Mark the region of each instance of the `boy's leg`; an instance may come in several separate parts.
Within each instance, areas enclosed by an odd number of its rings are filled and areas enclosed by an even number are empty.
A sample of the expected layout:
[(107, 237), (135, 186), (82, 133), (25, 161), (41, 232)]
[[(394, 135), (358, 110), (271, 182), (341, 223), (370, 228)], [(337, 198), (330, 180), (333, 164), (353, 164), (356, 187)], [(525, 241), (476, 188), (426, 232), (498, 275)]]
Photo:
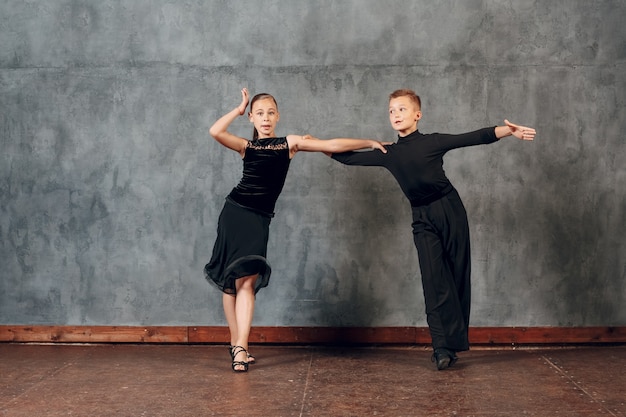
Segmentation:
[(456, 351), (467, 350), (468, 346), (466, 335), (466, 326), (453, 278), (448, 264), (441, 259), (443, 255), (441, 242), (435, 234), (427, 232), (415, 236), (415, 242), (418, 252), (426, 310), (427, 320), (434, 348), (446, 348)]
[(446, 232), (443, 236), (446, 251), (450, 262), (450, 266), (460, 304), (466, 331), (469, 327), (471, 296), (471, 268), (470, 237), (467, 216), (464, 206), (456, 190), (454, 190), (442, 199), (442, 205), (446, 213), (447, 226)]
[(445, 226), (446, 208), (438, 201), (427, 207), (413, 208), (413, 226), (414, 240), (418, 253), (428, 323), (434, 349), (445, 348), (455, 351), (463, 351), (469, 348), (467, 336), (467, 326), (462, 303), (457, 292), (458, 288), (446, 249), (446, 242), (445, 238), (447, 226)]

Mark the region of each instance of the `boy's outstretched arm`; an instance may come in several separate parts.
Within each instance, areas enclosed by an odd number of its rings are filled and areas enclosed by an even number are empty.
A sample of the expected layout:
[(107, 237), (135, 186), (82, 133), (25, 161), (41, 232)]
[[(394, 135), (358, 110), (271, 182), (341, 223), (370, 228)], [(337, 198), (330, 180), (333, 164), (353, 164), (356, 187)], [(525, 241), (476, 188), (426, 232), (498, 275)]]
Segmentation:
[(495, 134), (498, 139), (508, 136), (514, 136), (522, 140), (529, 140), (531, 141), (535, 138), (536, 132), (534, 128), (528, 127), (523, 126), (514, 124), (505, 119), (504, 121), (505, 125), (503, 126), (497, 126), (495, 129)]

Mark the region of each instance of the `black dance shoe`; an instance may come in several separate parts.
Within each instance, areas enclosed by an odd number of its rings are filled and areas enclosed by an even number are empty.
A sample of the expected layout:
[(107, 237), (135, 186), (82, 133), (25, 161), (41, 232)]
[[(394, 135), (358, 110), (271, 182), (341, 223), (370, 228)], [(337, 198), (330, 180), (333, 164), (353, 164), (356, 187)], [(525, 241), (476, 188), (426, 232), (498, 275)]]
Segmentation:
[[(247, 353), (248, 364), (250, 364), (251, 365), (256, 363), (256, 359), (253, 355), (248, 352)], [(231, 356), (231, 360), (234, 360), (233, 351), (234, 346), (233, 345), (229, 345), (228, 349)]]
[(438, 370), (442, 370), (451, 367), (458, 359), (455, 352), (451, 350), (444, 348), (436, 348), (432, 356), (431, 361), (435, 362)]
[(232, 365), (232, 370), (235, 372), (248, 372), (248, 365), (249, 365), (247, 361), (236, 361), (235, 359), (238, 354), (242, 352), (246, 353), (246, 359), (248, 353), (246, 349), (240, 346), (233, 346), (231, 350)]

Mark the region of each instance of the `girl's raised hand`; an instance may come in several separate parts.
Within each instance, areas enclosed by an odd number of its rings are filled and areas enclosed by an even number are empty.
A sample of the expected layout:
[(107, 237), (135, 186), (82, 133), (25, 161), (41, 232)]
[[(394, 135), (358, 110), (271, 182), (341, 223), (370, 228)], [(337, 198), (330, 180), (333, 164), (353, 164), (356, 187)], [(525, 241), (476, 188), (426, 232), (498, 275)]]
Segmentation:
[(240, 115), (244, 115), (248, 104), (249, 102), (249, 94), (247, 88), (243, 88), (241, 91), (242, 95), (242, 101), (240, 105), (238, 106), (238, 110)]
[(519, 139), (524, 140), (528, 140), (532, 141), (537, 133), (534, 128), (527, 127), (514, 124), (505, 119), (504, 122), (511, 130), (511, 134)]

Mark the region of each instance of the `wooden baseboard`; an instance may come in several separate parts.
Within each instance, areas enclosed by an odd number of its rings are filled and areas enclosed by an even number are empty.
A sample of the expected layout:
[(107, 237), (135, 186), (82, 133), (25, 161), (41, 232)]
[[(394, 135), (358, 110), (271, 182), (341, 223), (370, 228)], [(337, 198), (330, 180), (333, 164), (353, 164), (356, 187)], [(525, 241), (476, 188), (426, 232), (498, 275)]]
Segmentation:
[[(0, 325), (0, 342), (31, 343), (165, 343), (180, 344), (227, 343), (229, 339), (228, 327), (222, 326), (91, 326)], [(314, 344), (405, 344), (429, 345), (432, 341), (427, 327), (348, 327), (344, 328), (328, 327), (253, 327), (250, 337), (250, 343), (287, 344), (309, 345)], [(617, 344), (626, 343), (626, 325), (617, 327), (472, 327), (469, 332), (470, 342), (473, 346), (482, 345), (530, 345), (555, 344)]]

